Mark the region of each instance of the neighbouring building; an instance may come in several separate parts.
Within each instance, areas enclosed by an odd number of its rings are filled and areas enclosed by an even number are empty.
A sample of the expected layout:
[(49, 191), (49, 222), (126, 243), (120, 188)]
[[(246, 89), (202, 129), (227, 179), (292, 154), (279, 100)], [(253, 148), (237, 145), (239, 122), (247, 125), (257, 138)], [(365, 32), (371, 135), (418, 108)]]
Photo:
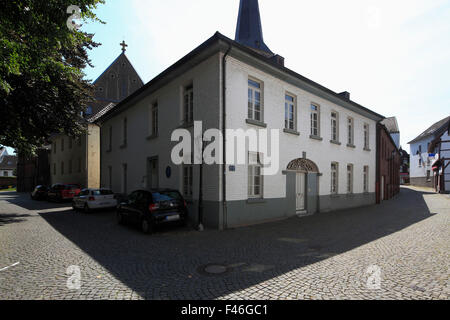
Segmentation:
[(394, 142), (397, 149), (400, 149), (400, 132), (398, 124), (397, 119), (396, 117), (388, 117), (381, 122), (385, 127), (391, 136)]
[(116, 59), (98, 78), (93, 84), (95, 89), (94, 100), (87, 108), (84, 114), (86, 122), (86, 133), (79, 137), (74, 138), (63, 134), (55, 134), (50, 139), (51, 146), (50, 163), (51, 184), (60, 183), (78, 184), (83, 187), (92, 188), (100, 187), (100, 127), (92, 122), (99, 116), (108, 111), (121, 101), (141, 87), (143, 82), (127, 57), (125, 53), (127, 45), (123, 42), (122, 44), (122, 52)]
[(13, 155), (9, 155), (5, 148), (3, 146), (0, 150), (0, 189), (6, 188), (10, 186), (16, 186), (16, 180), (17, 160), (17, 156)]
[(444, 125), (445, 130), (442, 130), (432, 142), (428, 150), (431, 155), (435, 155), (435, 160), (432, 166), (434, 181), (434, 185), (436, 192), (443, 193), (450, 193), (450, 119), (448, 119), (446, 128)]
[[(376, 203), (376, 171), (377, 125), (384, 117), (352, 101), (348, 92), (337, 93), (300, 75), (284, 66), (284, 58), (272, 52), (264, 42), (257, 0), (241, 0), (235, 41), (217, 33), (198, 47), (95, 121), (101, 128), (101, 185), (117, 192), (128, 193), (136, 189), (161, 187), (179, 189), (189, 201), (190, 218), (196, 223), (200, 193), (204, 209), (203, 222), (206, 226), (220, 229), (252, 224), (299, 215), (370, 205)], [(188, 160), (194, 156), (187, 152), (182, 155), (186, 163), (179, 165), (172, 163), (171, 152), (178, 141), (171, 141), (173, 130), (183, 128), (194, 134), (194, 140), (201, 139), (202, 133), (194, 132), (194, 121), (202, 121), (203, 132), (213, 127), (223, 132), (227, 129), (276, 129), (280, 134), (280, 168), (276, 174), (261, 176), (263, 158), (271, 154), (270, 147), (267, 153), (246, 146), (246, 165), (191, 165)], [(202, 190), (200, 190), (200, 168), (203, 172)], [(225, 148), (222, 157), (233, 151)]]
[(34, 156), (29, 156), (18, 152), (17, 179), (17, 192), (30, 192), (38, 185), (50, 185), (50, 165), (49, 161), (50, 153), (50, 146), (44, 146), (46, 147), (39, 148)]
[(447, 127), (450, 116), (435, 123), (416, 138), (408, 143), (410, 146), (410, 185), (434, 188), (435, 184), (433, 180), (432, 165), (435, 159), (435, 155), (428, 152), (428, 150), (433, 141), (441, 135), (447, 128)]
[[(400, 157), (401, 155), (398, 149), (397, 144), (392, 135), (390, 130), (382, 122), (377, 125), (377, 164), (376, 195), (377, 204), (382, 202), (382, 201), (391, 199), (400, 192)], [(396, 133), (399, 132), (397, 128)]]
[(400, 184), (402, 185), (409, 184), (410, 182), (409, 170), (410, 166), (410, 156), (406, 151), (401, 148), (400, 149)]

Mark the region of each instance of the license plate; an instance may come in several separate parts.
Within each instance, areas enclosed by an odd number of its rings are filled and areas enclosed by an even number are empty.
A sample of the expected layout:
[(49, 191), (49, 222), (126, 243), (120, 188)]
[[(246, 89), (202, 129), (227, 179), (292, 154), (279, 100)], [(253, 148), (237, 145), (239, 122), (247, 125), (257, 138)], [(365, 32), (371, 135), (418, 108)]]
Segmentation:
[(101, 206), (108, 205), (110, 204), (107, 202), (103, 202), (105, 203), (100, 203)]
[(173, 216), (168, 216), (165, 218), (167, 222), (168, 221), (173, 221), (178, 220), (180, 219), (180, 215), (171, 215)]

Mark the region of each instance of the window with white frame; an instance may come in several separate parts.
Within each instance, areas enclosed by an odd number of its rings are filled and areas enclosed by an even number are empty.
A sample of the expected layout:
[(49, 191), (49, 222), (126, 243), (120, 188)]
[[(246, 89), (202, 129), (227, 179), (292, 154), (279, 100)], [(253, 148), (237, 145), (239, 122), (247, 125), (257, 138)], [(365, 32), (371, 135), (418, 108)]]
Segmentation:
[(285, 129), (292, 130), (296, 131), (296, 101), (295, 97), (289, 94), (285, 94)]
[(348, 127), (348, 142), (347, 140), (348, 145), (353, 146), (354, 144), (354, 119), (350, 117), (348, 119), (347, 129)]
[(263, 188), (262, 163), (260, 158), (262, 154), (254, 152), (249, 152), (248, 175), (248, 198), (263, 198)]
[(369, 191), (369, 166), (364, 166), (363, 177), (363, 191), (366, 193), (370, 192)]
[(255, 80), (249, 79), (248, 82), (248, 118), (252, 120), (259, 121), (263, 122), (263, 118), (262, 95), (262, 83)]
[(193, 165), (188, 165), (184, 164), (183, 167), (183, 196), (187, 199), (192, 199), (193, 195)]
[(320, 108), (319, 106), (315, 104), (311, 104), (311, 135), (317, 137), (321, 136), (320, 135)]
[(158, 134), (158, 104), (156, 101), (154, 104), (150, 106), (149, 113), (150, 115), (149, 120), (150, 128), (149, 132), (150, 136), (157, 136)]
[(352, 194), (353, 192), (353, 166), (352, 164), (348, 164), (347, 167), (347, 192), (348, 194)]
[(194, 120), (193, 119), (194, 96), (193, 86), (194, 85), (190, 85), (184, 88), (183, 99), (183, 122), (186, 124), (192, 124)]
[(331, 165), (331, 194), (338, 194), (338, 173), (339, 167), (338, 163), (334, 162)]
[(335, 142), (337, 142), (339, 141), (339, 137), (338, 124), (339, 120), (338, 113), (334, 111), (332, 112), (331, 113), (331, 140)]
[(370, 145), (369, 144), (369, 139), (370, 135), (369, 126), (368, 124), (364, 124), (364, 149), (369, 150)]

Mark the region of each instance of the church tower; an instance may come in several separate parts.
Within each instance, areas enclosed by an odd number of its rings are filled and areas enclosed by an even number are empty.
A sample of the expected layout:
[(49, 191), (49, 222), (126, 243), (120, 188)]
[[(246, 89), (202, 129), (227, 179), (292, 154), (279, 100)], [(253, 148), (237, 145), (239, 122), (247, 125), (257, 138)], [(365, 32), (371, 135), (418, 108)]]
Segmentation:
[(274, 56), (273, 52), (272, 52), (264, 42), (258, 0), (240, 0), (240, 5), (237, 25), (236, 32), (235, 41), (241, 44), (251, 48), (268, 57)]

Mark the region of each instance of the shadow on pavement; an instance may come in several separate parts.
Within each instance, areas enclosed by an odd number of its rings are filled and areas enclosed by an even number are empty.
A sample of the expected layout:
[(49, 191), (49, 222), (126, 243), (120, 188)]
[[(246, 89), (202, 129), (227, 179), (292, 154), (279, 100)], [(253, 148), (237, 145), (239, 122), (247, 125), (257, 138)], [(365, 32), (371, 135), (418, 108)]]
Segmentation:
[(30, 215), (26, 214), (0, 214), (0, 227), (9, 224), (22, 222), (27, 220), (25, 218), (30, 217)]
[(60, 203), (45, 201), (38, 201), (32, 200), (29, 193), (6, 192), (0, 194), (2, 200), (4, 200), (10, 203), (18, 206), (28, 210), (45, 210), (71, 207), (71, 202), (66, 202)]
[[(174, 229), (148, 236), (141, 234), (137, 229), (118, 226), (113, 213), (86, 214), (69, 214), (41, 213), (42, 217), (54, 228), (109, 271), (112, 275), (147, 299), (212, 299), (241, 290), (289, 272), (348, 251), (411, 226), (431, 216), (423, 197), (426, 193), (403, 187), (400, 194), (395, 199), (385, 202), (380, 205), (337, 212), (319, 214), (301, 219), (297, 218), (261, 225), (220, 232), (211, 230), (201, 233), (179, 229)], [(206, 276), (200, 271), (201, 267), (213, 263), (230, 267), (229, 272), (221, 276)]]

